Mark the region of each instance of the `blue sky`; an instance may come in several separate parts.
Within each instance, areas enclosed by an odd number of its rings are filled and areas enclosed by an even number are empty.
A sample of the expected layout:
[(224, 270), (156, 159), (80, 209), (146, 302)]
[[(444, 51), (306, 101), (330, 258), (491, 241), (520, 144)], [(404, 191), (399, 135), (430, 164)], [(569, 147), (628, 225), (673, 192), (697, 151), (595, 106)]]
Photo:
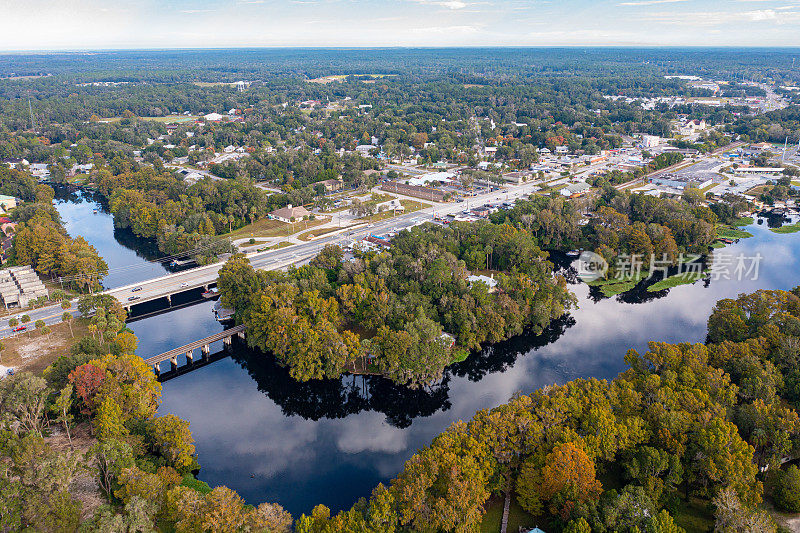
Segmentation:
[(0, 0), (4, 22), (0, 38), (0, 50), (257, 46), (519, 46), (578, 45), (681, 46), (800, 46), (800, 0), (456, 0), (42, 0)]

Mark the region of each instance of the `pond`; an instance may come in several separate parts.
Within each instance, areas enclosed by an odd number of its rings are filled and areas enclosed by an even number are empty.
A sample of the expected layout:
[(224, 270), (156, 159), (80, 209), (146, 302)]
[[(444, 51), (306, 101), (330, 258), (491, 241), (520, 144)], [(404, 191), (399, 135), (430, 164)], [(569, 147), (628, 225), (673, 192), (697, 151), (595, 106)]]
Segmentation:
[[(543, 386), (582, 377), (611, 378), (625, 368), (624, 355), (629, 348), (646, 351), (648, 341), (701, 342), (705, 339), (707, 318), (716, 301), (761, 288), (790, 289), (800, 282), (797, 259), (800, 255), (800, 234), (775, 235), (764, 223), (745, 228), (755, 236), (738, 242), (717, 253), (761, 257), (757, 279), (712, 279), (653, 293), (641, 290), (607, 299), (568, 272), (571, 285), (580, 306), (539, 336), (524, 335), (490, 347), (449, 368), (442, 382), (428, 390), (411, 391), (374, 376), (346, 376), (339, 380), (297, 383), (267, 355), (254, 352), (238, 343), (218, 360), (164, 382), (161, 413), (174, 413), (190, 422), (202, 470), (198, 477), (213, 486), (224, 484), (238, 491), (249, 503), (278, 502), (296, 517), (321, 502), (335, 511), (350, 507), (359, 497), (368, 496), (374, 486), (395, 476), (412, 454), (455, 421), (470, 419), (477, 410), (497, 406), (518, 392), (529, 393)], [(130, 235), (113, 229), (113, 220), (92, 200), (78, 196), (57, 204), (71, 234), (82, 234), (109, 262), (108, 286), (120, 285), (165, 273), (156, 252)], [(147, 357), (222, 330), (211, 314), (212, 302), (205, 301), (135, 319), (129, 325), (139, 338), (138, 354)]]

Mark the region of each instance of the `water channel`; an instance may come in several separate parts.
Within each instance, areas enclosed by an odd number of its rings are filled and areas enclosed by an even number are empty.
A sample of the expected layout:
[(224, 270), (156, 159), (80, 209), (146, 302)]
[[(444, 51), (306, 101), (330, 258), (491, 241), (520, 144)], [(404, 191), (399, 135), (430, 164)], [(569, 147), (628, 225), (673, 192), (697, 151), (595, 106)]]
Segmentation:
[[(645, 351), (649, 340), (700, 342), (705, 336), (707, 318), (716, 300), (763, 288), (789, 289), (799, 283), (800, 234), (775, 235), (763, 221), (746, 229), (755, 235), (724, 249), (727, 254), (762, 255), (757, 279), (720, 279), (680, 286), (655, 293), (640, 291), (606, 299), (573, 277), (571, 287), (581, 306), (540, 336), (522, 336), (488, 348), (449, 369), (443, 382), (431, 390), (410, 391), (377, 377), (344, 377), (340, 380), (297, 383), (268, 357), (239, 345), (217, 361), (164, 382), (161, 413), (173, 413), (190, 421), (202, 470), (198, 477), (213, 486), (224, 484), (238, 491), (249, 503), (278, 502), (296, 517), (321, 502), (335, 511), (349, 507), (360, 497), (367, 496), (378, 482), (390, 480), (414, 452), (455, 421), (470, 419), (477, 410), (497, 406), (519, 391), (528, 393), (542, 386), (582, 377), (612, 378), (625, 367), (623, 356), (629, 348)], [(167, 273), (154, 246), (125, 231), (114, 230), (112, 216), (90, 197), (60, 192), (55, 203), (71, 235), (83, 235), (109, 263), (109, 274), (103, 283), (110, 288)], [(134, 316), (129, 326), (139, 338), (138, 354), (147, 357), (220, 331), (222, 327), (212, 318), (211, 303), (194, 295), (175, 309)]]

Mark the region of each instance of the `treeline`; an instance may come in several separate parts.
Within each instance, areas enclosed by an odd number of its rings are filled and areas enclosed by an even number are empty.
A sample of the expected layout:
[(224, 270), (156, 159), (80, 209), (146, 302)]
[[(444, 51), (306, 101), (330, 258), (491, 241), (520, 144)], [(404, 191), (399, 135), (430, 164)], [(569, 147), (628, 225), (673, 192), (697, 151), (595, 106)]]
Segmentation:
[(679, 532), (700, 527), (722, 531), (775, 532), (777, 526), (761, 506), (765, 492), (782, 511), (800, 512), (800, 470), (782, 465), (800, 452), (800, 420), (796, 411), (796, 348), (800, 336), (800, 287), (790, 291), (763, 291), (718, 303), (709, 320), (709, 344), (673, 344), (652, 342), (644, 355), (632, 350), (625, 356), (629, 368), (613, 380), (578, 379), (559, 386), (548, 386), (530, 395), (517, 395), (506, 405), (478, 412), (470, 422), (457, 422), (413, 456), (389, 486), (378, 485), (371, 497), (332, 517), (327, 507), (319, 506), (296, 521), (295, 532), (424, 531), (462, 532), (479, 530), (489, 496), (508, 493), (547, 530), (573, 532)]
[(115, 174), (105, 168), (92, 174), (97, 190), (109, 200), (116, 227), (129, 228), (138, 236), (156, 240), (161, 251), (172, 254), (189, 253), (199, 259), (215, 257), (218, 253), (227, 252), (230, 248), (226, 240), (214, 239), (213, 236), (223, 234), (263, 217), (272, 210), (286, 204), (287, 197), (280, 195), (269, 195), (246, 180), (213, 180), (207, 177), (190, 186), (171, 173), (148, 167), (142, 167)]
[[(351, 261), (343, 261), (339, 247), (327, 246), (310, 264), (285, 273), (255, 271), (243, 256), (233, 257), (220, 272), (218, 284), (223, 304), (236, 310), (237, 321), (247, 325), (249, 345), (274, 353), (279, 363), (288, 366), (294, 379), (303, 380), (336, 377), (346, 370), (378, 372), (399, 383), (417, 387), (439, 379), (445, 366), (486, 342), (496, 342), (530, 329), (535, 335), (575, 303), (562, 278), (552, 276), (552, 267), (530, 233), (508, 225), (455, 223), (447, 228), (429, 225), (400, 233), (386, 252), (361, 254)], [(468, 283), (468, 270), (492, 270), (498, 286), (491, 288), (482, 282)]]
[[(556, 197), (534, 197), (529, 200), (519, 200), (512, 209), (491, 214), (491, 220), (496, 224), (507, 223), (531, 232), (540, 244), (547, 249), (567, 250), (577, 248), (592, 250), (604, 257), (612, 267), (608, 273), (613, 275), (615, 262), (621, 254), (636, 255), (644, 262), (643, 268), (648, 269), (651, 255), (664, 264), (675, 265), (681, 253), (705, 254), (715, 238), (715, 225), (719, 220), (717, 214), (732, 218), (747, 207), (747, 203), (729, 197), (730, 202), (722, 201), (727, 208), (719, 207), (715, 210), (700, 204), (703, 195), (696, 197), (688, 194), (686, 198), (669, 199), (618, 191), (610, 186), (606, 186), (599, 197), (575, 202)], [(588, 223), (580, 224), (584, 216), (588, 216)]]
[[(10, 258), (14, 265), (30, 265), (41, 275), (52, 279), (61, 278), (63, 286), (84, 290), (95, 290), (100, 288), (100, 281), (108, 272), (108, 266), (93, 246), (80, 236), (73, 238), (68, 235), (62, 224), (60, 216), (52, 204), (54, 192), (51, 188), (44, 185), (36, 185), (35, 203), (30, 203), (17, 207), (12, 213), (12, 219), (18, 223), (12, 243)], [(5, 181), (5, 177), (0, 174), (0, 181)], [(0, 190), (5, 190), (5, 184), (0, 186)]]

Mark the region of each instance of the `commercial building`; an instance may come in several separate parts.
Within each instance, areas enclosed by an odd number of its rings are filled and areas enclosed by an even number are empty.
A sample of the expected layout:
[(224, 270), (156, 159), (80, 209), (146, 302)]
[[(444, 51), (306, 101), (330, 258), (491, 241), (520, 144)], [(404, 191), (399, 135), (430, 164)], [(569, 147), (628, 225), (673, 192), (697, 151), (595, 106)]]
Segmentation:
[(310, 212), (300, 205), (296, 207), (289, 203), (287, 206), (276, 210), (270, 213), (269, 217), (287, 223), (299, 221), (304, 219), (310, 215)]
[(590, 190), (591, 187), (585, 182), (579, 182), (577, 183), (573, 183), (566, 186), (560, 190), (560, 195), (567, 197), (577, 197), (581, 196)]
[(37, 275), (30, 266), (15, 266), (0, 270), (0, 295), (6, 308), (10, 306), (27, 307), (36, 299), (49, 296), (49, 292)]

